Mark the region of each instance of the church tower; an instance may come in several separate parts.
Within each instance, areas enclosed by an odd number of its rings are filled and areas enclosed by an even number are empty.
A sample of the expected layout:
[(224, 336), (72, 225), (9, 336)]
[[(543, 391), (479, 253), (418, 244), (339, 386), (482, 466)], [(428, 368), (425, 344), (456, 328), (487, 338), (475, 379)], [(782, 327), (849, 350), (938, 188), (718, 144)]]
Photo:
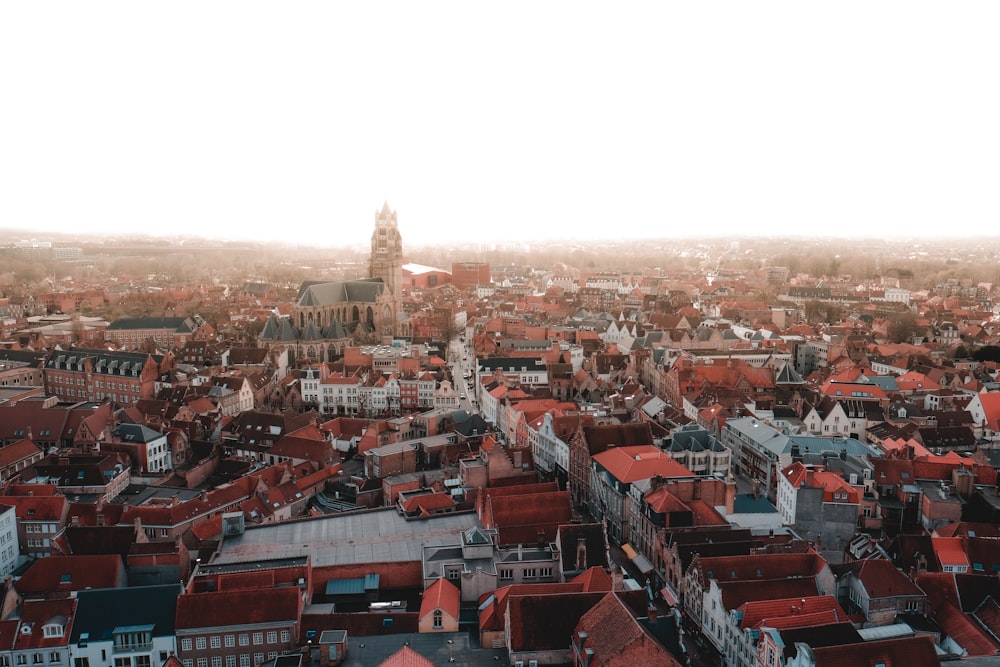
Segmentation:
[(390, 210), (386, 201), (381, 210), (376, 212), (375, 225), (371, 240), (371, 252), (369, 264), (369, 278), (380, 278), (386, 287), (383, 296), (383, 306), (390, 308), (391, 312), (383, 311), (381, 319), (381, 334), (392, 335), (396, 333), (394, 322), (395, 316), (400, 312), (402, 285), (402, 275), (403, 253), (401, 236), (398, 229), (396, 212)]
[(390, 210), (386, 201), (380, 212), (376, 212), (375, 228), (371, 240), (371, 252), (369, 270), (369, 278), (381, 278), (386, 286), (386, 291), (394, 296), (400, 296), (402, 277), (403, 254), (401, 237), (398, 229), (396, 212)]

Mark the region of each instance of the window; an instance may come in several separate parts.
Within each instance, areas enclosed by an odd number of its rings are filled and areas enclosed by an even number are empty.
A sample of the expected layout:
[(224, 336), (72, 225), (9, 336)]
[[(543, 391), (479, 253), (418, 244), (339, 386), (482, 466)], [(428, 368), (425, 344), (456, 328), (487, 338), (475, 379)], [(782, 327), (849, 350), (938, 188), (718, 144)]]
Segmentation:
[(501, 568), (499, 571), (499, 578), (502, 580), (512, 580), (514, 577), (513, 573), (513, 569), (505, 568)]
[(89, 667), (89, 657), (82, 657), (80, 658), (74, 658), (74, 667)]
[(264, 659), (264, 655), (261, 651), (257, 653), (254, 653), (253, 661), (254, 665), (259, 665), (263, 663)]
[(192, 642), (191, 638), (183, 638), (181, 641), (181, 651), (192, 651)]
[(207, 658), (203, 657), (197, 659), (197, 667), (208, 667), (208, 662)]
[(290, 642), (290, 631), (288, 630), (282, 630), (281, 633), (281, 639), (282, 643), (286, 643)]
[(210, 645), (212, 649), (217, 649), (221, 647), (221, 640), (220, 636), (211, 636), (210, 641)]
[(225, 636), (225, 645), (228, 649), (235, 646), (235, 635), (230, 634)]
[(262, 632), (253, 632), (253, 643), (256, 645), (262, 644), (264, 636)]
[(131, 657), (116, 657), (114, 663), (115, 667), (131, 667)]
[(27, 664), (27, 660), (25, 655), (23, 654), (18, 654), (16, 660), (16, 664), (19, 665), (23, 665)]
[(183, 667), (193, 667), (193, 661), (190, 659), (183, 659), (182, 662)]
[(222, 657), (217, 655), (216, 656), (212, 656), (211, 661), (212, 667), (222, 667)]
[(525, 568), (523, 572), (523, 576), (525, 579), (532, 578), (537, 578), (537, 570), (534, 568)]
[(226, 667), (236, 667), (236, 655), (227, 655), (225, 658)]
[(49, 663), (57, 663), (61, 662), (61, 655), (58, 651), (54, 651), (49, 653)]
[(250, 654), (240, 654), (240, 667), (250, 667)]
[(201, 650), (205, 650), (207, 647), (207, 642), (206, 637), (202, 636), (196, 638), (195, 643), (196, 649)]
[(275, 651), (270, 651), (272, 652), (268, 652), (267, 657), (268, 660), (273, 660), (277, 658), (277, 652)]
[(433, 614), (433, 629), (443, 629), (443, 613), (439, 610), (435, 610)]
[(34, 663), (32, 664), (43, 664), (44, 660), (43, 659), (43, 655), (40, 653), (34, 653), (32, 657), (33, 658), (32, 662)]
[(277, 642), (277, 631), (268, 631), (266, 636), (266, 640), (268, 644), (272, 644)]
[(245, 634), (241, 634), (240, 636), (239, 634), (239, 645), (241, 646), (245, 646), (249, 645), (249, 635)]
[(135, 656), (134, 663), (135, 667), (151, 667), (151, 656), (147, 654)]

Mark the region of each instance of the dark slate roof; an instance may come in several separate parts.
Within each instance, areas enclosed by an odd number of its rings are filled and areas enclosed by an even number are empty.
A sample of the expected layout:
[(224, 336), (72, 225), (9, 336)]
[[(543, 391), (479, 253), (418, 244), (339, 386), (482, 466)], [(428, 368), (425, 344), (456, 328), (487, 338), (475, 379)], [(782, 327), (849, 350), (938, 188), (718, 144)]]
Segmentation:
[(158, 586), (87, 590), (77, 592), (77, 610), (72, 627), (71, 644), (77, 644), (82, 633), (86, 632), (92, 640), (111, 640), (114, 628), (122, 626), (153, 625), (153, 636), (169, 636), (175, 633), (175, 619), (177, 598), (181, 594), (178, 583)]
[(115, 433), (121, 441), (128, 442), (135, 442), (148, 443), (164, 435), (159, 432), (142, 425), (121, 423), (115, 429)]
[(385, 289), (385, 285), (381, 278), (368, 278), (355, 280), (326, 282), (320, 281), (306, 281), (300, 286), (296, 306), (301, 307), (321, 306), (349, 302), (375, 302)]
[(167, 329), (181, 333), (190, 333), (196, 328), (196, 324), (191, 318), (179, 317), (167, 318), (169, 317), (147, 317), (145, 318), (121, 318), (111, 323), (107, 328), (109, 331), (122, 330)]

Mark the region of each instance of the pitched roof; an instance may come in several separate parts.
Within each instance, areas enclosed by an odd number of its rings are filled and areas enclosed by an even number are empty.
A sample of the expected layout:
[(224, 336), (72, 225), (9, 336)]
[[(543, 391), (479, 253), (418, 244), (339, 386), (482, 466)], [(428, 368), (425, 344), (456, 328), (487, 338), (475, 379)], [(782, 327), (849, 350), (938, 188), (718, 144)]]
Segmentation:
[[(581, 617), (575, 628), (576, 633), (586, 632), (585, 647), (593, 649), (594, 654), (587, 664), (592, 666), (625, 664), (629, 654), (633, 654), (646, 664), (654, 664), (666, 667), (679, 664), (666, 648), (653, 638), (637, 620), (633, 610), (626, 606), (615, 592), (609, 592)], [(637, 658), (633, 658), (628, 662), (633, 662)]]
[(429, 659), (423, 656), (408, 646), (403, 647), (379, 663), (377, 667), (434, 667), (434, 663)]
[(16, 582), (15, 588), (22, 595), (68, 594), (72, 591), (81, 591), (86, 589), (113, 588), (119, 585), (124, 571), (123, 559), (119, 554), (101, 555), (53, 556), (36, 560)]
[(655, 477), (694, 477), (693, 473), (666, 453), (652, 445), (641, 445), (638, 446), (613, 447), (593, 456), (593, 460), (599, 464), (619, 482), (630, 483)]
[(933, 638), (927, 634), (911, 637), (825, 647), (812, 649), (816, 667), (830, 667), (848, 665), (855, 667), (875, 667), (880, 664), (886, 667), (939, 667), (941, 663), (937, 655)]
[(425, 589), (421, 602), (420, 613), (421, 618), (439, 609), (444, 613), (456, 619), (459, 617), (460, 597), (460, 592), (458, 588), (445, 578), (439, 578)]

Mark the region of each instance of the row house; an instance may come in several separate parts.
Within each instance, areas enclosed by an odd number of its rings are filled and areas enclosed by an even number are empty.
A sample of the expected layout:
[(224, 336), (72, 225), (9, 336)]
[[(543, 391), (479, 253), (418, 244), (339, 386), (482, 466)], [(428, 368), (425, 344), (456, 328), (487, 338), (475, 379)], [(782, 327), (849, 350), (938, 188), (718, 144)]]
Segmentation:
[(46, 361), (44, 369), (45, 391), (63, 401), (102, 401), (107, 398), (114, 402), (129, 405), (139, 400), (153, 398), (155, 393), (155, 382), (161, 373), (167, 371), (172, 363), (167, 357), (142, 353), (76, 349), (52, 352)]
[(502, 374), (508, 381), (524, 388), (546, 387), (548, 383), (548, 372), (547, 367), (541, 359), (529, 357), (497, 357), (493, 358), (479, 358), (476, 362), (475, 378), (478, 384), (483, 378), (492, 376), (496, 373)]
[(926, 615), (930, 611), (926, 595), (916, 584), (890, 561), (876, 558), (850, 562), (832, 566), (837, 579), (836, 596), (849, 613), (858, 613), (864, 616), (866, 623), (872, 626), (885, 626), (896, 622), (896, 616), (904, 614), (915, 614)]
[(666, 450), (675, 460), (696, 475), (729, 475), (731, 466), (731, 452), (711, 433), (706, 429), (697, 425), (690, 424), (681, 427), (672, 433), (670, 443)]
[(19, 524), (16, 506), (11, 503), (0, 503), (0, 577), (6, 577), (12, 573), (20, 561), (20, 555)]
[(685, 574), (696, 553), (706, 557), (744, 555), (749, 554), (754, 543), (750, 529), (734, 527), (728, 523), (723, 525), (678, 527), (665, 527), (658, 535), (658, 549), (659, 553), (657, 570), (664, 580), (664, 588), (661, 592), (665, 600), (672, 606), (678, 606), (678, 601), (683, 600), (684, 594)]
[(131, 468), (127, 457), (119, 454), (107, 455), (99, 453), (95, 454), (57, 454), (47, 456), (22, 472), (22, 481), (29, 484), (54, 485), (57, 492), (67, 496), (96, 496), (108, 503), (125, 491), (131, 480)]
[[(635, 483), (657, 477), (667, 478), (692, 477), (692, 473), (674, 460), (666, 453), (651, 444), (631, 447), (613, 447), (592, 457), (590, 485), (590, 513), (597, 521), (606, 521), (609, 537), (621, 546), (631, 540), (631, 526), (635, 525), (641, 508), (641, 493)], [(650, 548), (644, 555), (649, 558), (653, 555)]]
[(536, 419), (529, 427), (529, 441), (536, 469), (543, 481), (558, 481), (560, 488), (566, 488), (569, 471), (569, 442), (581, 421), (588, 420), (592, 422), (593, 417), (580, 415), (564, 415), (555, 410), (550, 410)]
[(702, 558), (696, 554), (685, 576), (684, 608), (689, 617), (722, 656), (728, 655), (732, 643), (739, 641), (728, 617), (731, 612), (748, 602), (773, 599), (809, 598), (819, 595), (832, 595), (836, 585), (834, 574), (825, 560), (817, 553), (811, 551), (803, 554), (778, 554), (713, 557)]
[(578, 508), (590, 507), (590, 490), (592, 457), (612, 447), (650, 445), (654, 444), (652, 429), (649, 423), (605, 424), (581, 420), (571, 438), (569, 444), (569, 466), (567, 486), (573, 505)]
[(10, 495), (4, 497), (4, 502), (14, 507), (16, 519), (16, 540), (7, 539), (0, 549), (0, 553), (6, 554), (11, 546), (19, 547), (22, 554), (32, 558), (40, 558), (53, 555), (56, 537), (61, 535), (66, 526), (69, 504), (65, 496), (57, 493), (54, 486), (37, 485), (38, 492), (33, 495)]
[(530, 449), (532, 445), (529, 424), (543, 414), (554, 411), (560, 414), (576, 411), (578, 406), (574, 403), (562, 402), (552, 399), (525, 399), (514, 401), (508, 401), (503, 407), (505, 413), (498, 424), (502, 429), (503, 434), (512, 447), (523, 449)]
[(727, 664), (736, 667), (757, 667), (762, 641), (762, 627), (785, 630), (822, 624), (829, 625), (849, 622), (850, 617), (833, 595), (750, 601), (729, 612), (725, 634), (729, 639), (726, 652)]
[(187, 593), (177, 598), (175, 625), (178, 658), (184, 667), (256, 667), (283, 654), (290, 653), (298, 647), (299, 628), (304, 601), (302, 592), (296, 587), (227, 590), (199, 593)]
[(975, 437), (993, 441), (1000, 440), (1000, 392), (990, 392), (988, 393), (978, 393), (967, 403), (966, 410), (972, 415), (974, 426)]
[(70, 635), (77, 605), (77, 599), (66, 597), (55, 599), (24, 600), (21, 605), (19, 619), (0, 621), (0, 635), (5, 639), (0, 646), (0, 664), (21, 666), (34, 665), (44, 665), (52, 667), (70, 667)]
[(255, 407), (255, 394), (253, 385), (247, 377), (240, 375), (232, 375), (228, 376), (213, 376), (210, 381), (213, 387), (218, 389), (220, 397), (230, 393), (234, 395), (231, 400), (220, 400), (220, 410), (223, 416), (227, 416), (250, 410)]
[(874, 459), (872, 476), (885, 531), (892, 535), (926, 526), (933, 528), (961, 513), (961, 504), (956, 497), (967, 499), (973, 495), (976, 485), (995, 486), (997, 479), (996, 470), (990, 466), (981, 466), (973, 462), (952, 458), (951, 454), (947, 457), (923, 457), (914, 460), (895, 458)]
[(869, 427), (885, 421), (885, 415), (881, 406), (876, 402), (851, 399), (839, 399), (826, 395), (815, 405), (808, 408), (803, 418), (804, 427), (813, 435), (828, 437), (848, 437), (859, 439), (865, 434)]
[(163, 585), (80, 590), (75, 594), (77, 605), (69, 639), (72, 667), (101, 667), (112, 664), (116, 667), (165, 667), (176, 654), (175, 621), (177, 602), (181, 589), (175, 584)]
[(85, 401), (61, 402), (57, 396), (34, 395), (0, 407), (0, 444), (10, 444), (26, 438), (30, 440), (42, 450), (69, 448), (87, 452), (95, 448), (97, 443), (110, 435), (110, 429), (114, 422), (113, 406), (109, 403), (97, 403)]
[(161, 474), (173, 468), (172, 453), (165, 434), (139, 424), (120, 423), (112, 429), (111, 436), (108, 440), (101, 442), (101, 450), (112, 452), (122, 452), (129, 457), (134, 475), (150, 474), (155, 475)]
[(807, 466), (800, 462), (796, 462), (783, 470), (778, 479), (777, 508), (785, 525), (795, 525), (796, 530), (806, 538), (817, 537), (827, 549), (844, 550), (857, 531), (862, 508), (863, 486), (853, 486), (838, 473), (826, 470), (823, 466)]
[(45, 353), (23, 350), (16, 350), (0, 349), (0, 387), (40, 387), (43, 383), (43, 369), (45, 358)]
[(681, 357), (671, 366), (664, 379), (664, 398), (673, 405), (681, 406), (685, 398), (692, 403), (697, 403), (697, 397), (722, 390), (732, 392), (742, 397), (745, 402), (760, 402), (773, 401), (775, 396), (774, 370), (769, 367), (756, 368), (737, 359), (727, 360), (718, 360), (713, 364), (694, 364)]
[(0, 483), (5, 483), (18, 475), (20, 471), (40, 460), (43, 455), (42, 451), (31, 439), (25, 438), (0, 448)]

